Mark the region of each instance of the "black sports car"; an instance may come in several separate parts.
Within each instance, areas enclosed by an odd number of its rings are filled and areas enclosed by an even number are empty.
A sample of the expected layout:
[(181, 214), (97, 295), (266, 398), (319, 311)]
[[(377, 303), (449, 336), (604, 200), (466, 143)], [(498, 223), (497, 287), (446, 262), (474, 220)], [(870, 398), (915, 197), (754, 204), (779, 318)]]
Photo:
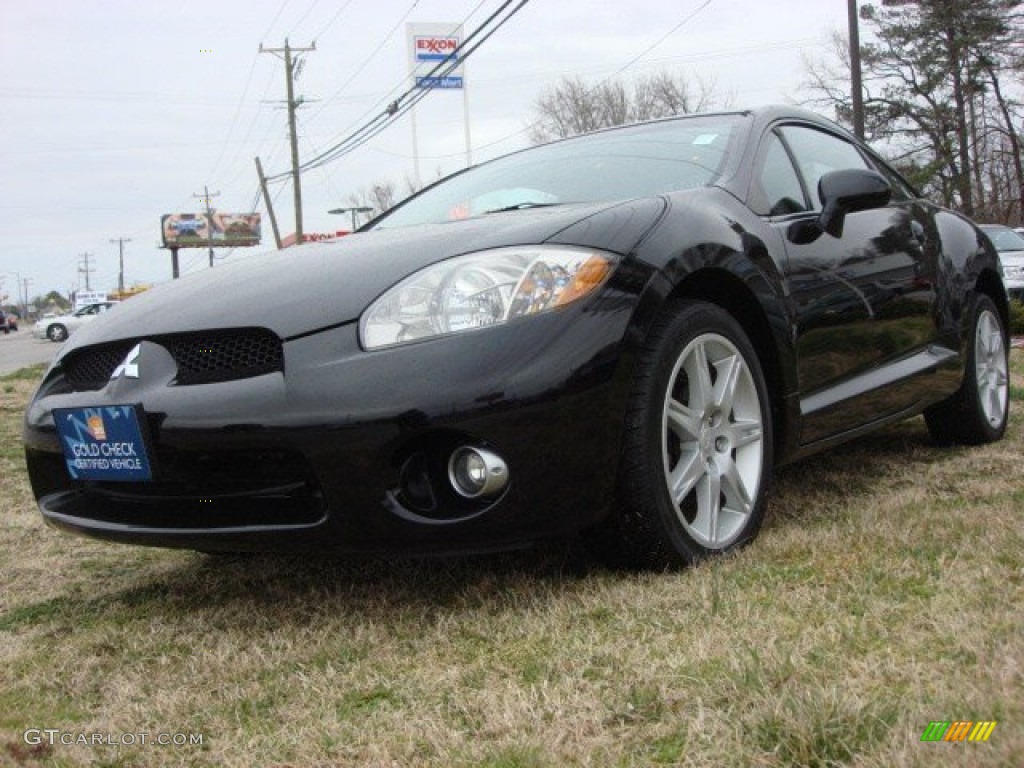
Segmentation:
[(341, 241), (265, 254), (154, 289), (84, 328), (64, 346), (28, 408), (24, 433), (31, 483), (46, 521), (59, 527), (115, 541), (199, 549), (445, 552), (501, 548), (589, 529), (628, 561), (662, 566), (685, 563), (750, 541), (760, 526), (773, 467), (922, 411), (937, 440), (979, 443), (1001, 438), (1008, 413), (1007, 300), (993, 246), (968, 219), (927, 202), (874, 153), (834, 124), (804, 111), (769, 108), (666, 120), (604, 131), (526, 150), (446, 178)]

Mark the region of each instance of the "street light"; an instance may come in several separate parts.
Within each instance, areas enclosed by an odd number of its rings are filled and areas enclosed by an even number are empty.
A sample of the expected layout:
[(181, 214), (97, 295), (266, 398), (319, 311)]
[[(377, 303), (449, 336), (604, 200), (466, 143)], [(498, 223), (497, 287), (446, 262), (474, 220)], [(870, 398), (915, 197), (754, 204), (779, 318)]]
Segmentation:
[(373, 208), (364, 206), (360, 206), (356, 207), (345, 207), (334, 209), (328, 211), (329, 214), (343, 214), (347, 212), (351, 212), (352, 222), (352, 231), (355, 231), (357, 227), (357, 214), (372, 212)]

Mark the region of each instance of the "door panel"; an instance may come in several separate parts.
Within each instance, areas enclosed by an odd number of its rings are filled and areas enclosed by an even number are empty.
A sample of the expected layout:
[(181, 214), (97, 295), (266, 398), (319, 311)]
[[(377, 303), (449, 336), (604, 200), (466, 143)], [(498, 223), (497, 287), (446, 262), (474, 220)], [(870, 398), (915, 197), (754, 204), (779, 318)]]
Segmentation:
[[(801, 442), (809, 443), (909, 408), (919, 399), (917, 382), (932, 359), (918, 355), (932, 343), (936, 334), (932, 311), (936, 256), (940, 249), (928, 208), (901, 193), (888, 207), (847, 214), (841, 238), (822, 233), (810, 243), (796, 243), (786, 237), (786, 272), (796, 323), (795, 340), (803, 421)], [(821, 208), (816, 184), (823, 174), (833, 170), (871, 167), (850, 142), (819, 130), (795, 125), (778, 129), (803, 185), (807, 211), (775, 219), (772, 223), (786, 234), (794, 222), (815, 220)], [(781, 189), (777, 181), (763, 186)]]
[[(800, 389), (804, 405), (804, 443), (911, 407), (920, 398), (918, 386), (893, 388), (889, 379), (911, 373), (901, 363), (929, 346), (937, 336), (932, 312), (935, 259), (928, 252), (933, 246), (917, 237), (922, 225), (914, 215), (925, 213), (913, 202), (848, 215), (842, 238), (821, 235), (813, 244), (799, 245), (787, 241), (788, 266), (798, 325), (797, 347)], [(891, 375), (877, 370), (891, 365)], [(862, 391), (848, 385), (859, 380)], [(829, 395), (830, 388), (843, 399)]]

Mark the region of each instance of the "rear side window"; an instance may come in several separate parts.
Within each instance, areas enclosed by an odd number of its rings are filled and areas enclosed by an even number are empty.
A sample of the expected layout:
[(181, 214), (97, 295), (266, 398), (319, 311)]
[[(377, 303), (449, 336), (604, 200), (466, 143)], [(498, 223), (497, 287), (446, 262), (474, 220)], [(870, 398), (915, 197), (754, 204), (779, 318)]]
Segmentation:
[(812, 197), (814, 209), (820, 209), (821, 205), (818, 195), (818, 184), (821, 177), (831, 171), (847, 169), (870, 169), (868, 164), (853, 144), (825, 132), (801, 126), (784, 126), (780, 130), (794, 156), (799, 171), (803, 177), (807, 188)]

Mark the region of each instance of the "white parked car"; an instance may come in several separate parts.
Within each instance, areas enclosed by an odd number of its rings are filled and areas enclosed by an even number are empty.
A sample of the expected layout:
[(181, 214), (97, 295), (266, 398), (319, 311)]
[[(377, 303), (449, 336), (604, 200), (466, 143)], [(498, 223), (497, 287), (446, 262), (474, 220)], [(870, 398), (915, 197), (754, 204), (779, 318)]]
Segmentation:
[(87, 305), (69, 314), (41, 318), (34, 326), (33, 333), (37, 338), (47, 338), (55, 342), (63, 342), (71, 333), (116, 305), (118, 302), (108, 301)]
[(1024, 236), (1013, 229), (1000, 225), (983, 224), (979, 228), (989, 237), (999, 254), (1002, 267), (1005, 288), (1009, 296), (1024, 302)]

